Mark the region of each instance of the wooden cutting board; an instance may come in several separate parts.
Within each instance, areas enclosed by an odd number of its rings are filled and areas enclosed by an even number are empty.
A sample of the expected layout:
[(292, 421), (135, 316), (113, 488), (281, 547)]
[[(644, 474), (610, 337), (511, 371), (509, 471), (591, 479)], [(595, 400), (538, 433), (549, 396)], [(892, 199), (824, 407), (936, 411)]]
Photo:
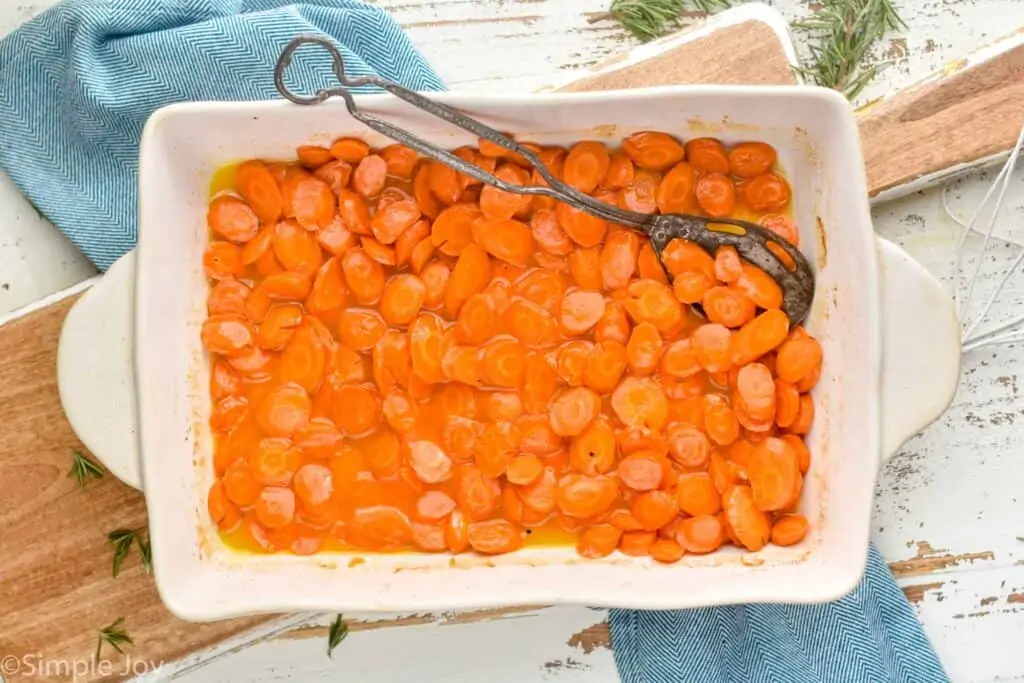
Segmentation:
[[(264, 617), (198, 625), (175, 620), (163, 607), (151, 581), (133, 552), (116, 580), (111, 577), (112, 554), (105, 535), (115, 528), (140, 528), (147, 525), (143, 497), (109, 475), (80, 489), (66, 475), (72, 462), (71, 450), (83, 448), (63, 416), (56, 384), (56, 354), (61, 325), (79, 290), (0, 326), (0, 495), (0, 667), (6, 667), (10, 656), (18, 658), (21, 671), (3, 670), (6, 680), (72, 680), (71, 672), (47, 661), (85, 667), (96, 648), (98, 629), (121, 617), (135, 642), (127, 651), (142, 670), (161, 661), (176, 671), (175, 661), (210, 647), (224, 652), (291, 625), (280, 617)], [(959, 164), (972, 163), (1011, 146), (1019, 121), (1009, 121), (1024, 110), (1024, 91), (1019, 72), (1024, 48), (991, 64), (987, 62), (955, 75), (922, 84), (866, 111), (861, 118), (872, 195)], [(751, 21), (721, 28), (696, 41), (681, 45), (672, 37), (596, 66), (574, 82), (557, 87), (563, 90), (601, 90), (680, 83), (791, 84), (795, 82), (783, 45), (766, 24)], [(102, 658), (110, 663), (78, 671), (76, 681), (124, 679), (123, 659), (106, 649)], [(985, 110), (997, 112), (999, 125), (969, 134), (943, 137), (943, 145), (935, 145), (935, 134), (975, 119)]]

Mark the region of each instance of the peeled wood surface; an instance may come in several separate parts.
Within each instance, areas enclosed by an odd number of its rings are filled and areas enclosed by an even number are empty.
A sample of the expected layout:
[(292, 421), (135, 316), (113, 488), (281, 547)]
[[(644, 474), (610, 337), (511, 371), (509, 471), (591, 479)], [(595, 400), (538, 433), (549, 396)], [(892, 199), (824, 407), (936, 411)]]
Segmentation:
[[(203, 649), (257, 625), (266, 618), (197, 625), (175, 619), (161, 604), (151, 577), (145, 573), (133, 548), (117, 579), (112, 578), (112, 551), (105, 537), (113, 529), (145, 527), (146, 515), (143, 497), (108, 474), (100, 480), (90, 479), (83, 490), (67, 474), (72, 463), (72, 449), (84, 450), (62, 414), (56, 380), (56, 350), (63, 318), (78, 297), (74, 296), (0, 327), (0, 514), (0, 657), (11, 655), (49, 661), (65, 660), (84, 664), (95, 653), (97, 630), (124, 616), (126, 630), (136, 643), (126, 649), (133, 659), (170, 662), (196, 650)], [(30, 676), (27, 665), (20, 676), (4, 672), (6, 680), (71, 680), (54, 669), (49, 676)], [(107, 647), (100, 659), (109, 659), (112, 672), (122, 672), (123, 659)], [(93, 675), (77, 678), (81, 681), (102, 679), (98, 667)]]
[(1024, 119), (1024, 44), (971, 67), (929, 79), (916, 86), (912, 86), (863, 110), (859, 117), (862, 143), (871, 196), (925, 176), (941, 173), (963, 164), (969, 164), (1012, 149)]

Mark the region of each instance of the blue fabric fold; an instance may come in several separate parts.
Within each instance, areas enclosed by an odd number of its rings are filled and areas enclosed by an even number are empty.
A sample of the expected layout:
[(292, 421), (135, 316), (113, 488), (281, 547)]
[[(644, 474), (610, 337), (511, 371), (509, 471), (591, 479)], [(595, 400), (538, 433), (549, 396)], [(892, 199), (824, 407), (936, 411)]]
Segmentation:
[[(444, 84), (412, 46), (395, 22), (378, 8), (352, 0), (309, 0), (296, 6), (268, 0), (66, 0), (0, 40), (0, 164), (29, 199), (102, 270), (134, 246), (136, 233), (136, 181), (139, 138), (148, 116), (162, 105), (193, 100), (252, 100), (277, 98), (272, 69), (283, 47), (298, 34), (327, 35), (340, 47), (349, 75), (378, 75), (418, 90), (441, 90)], [(611, 632), (615, 657), (623, 683), (936, 683), (948, 680), (910, 607), (878, 553), (872, 548), (863, 582), (850, 596), (822, 606), (750, 605), (668, 612), (612, 610)], [(333, 82), (326, 54), (299, 52), (290, 72), (289, 86), (307, 92)]]
[[(308, 0), (296, 5), (274, 0), (64, 0), (0, 40), (0, 166), (35, 206), (72, 240), (101, 271), (136, 244), (136, 185), (139, 139), (148, 116), (161, 106), (184, 101), (211, 100), (245, 101), (279, 98), (273, 82), (273, 68), (279, 54), (291, 39), (303, 33), (331, 37), (340, 48), (348, 75), (379, 75), (418, 90), (443, 90), (443, 82), (413, 47), (397, 23), (381, 9), (355, 0)], [(289, 86), (308, 92), (333, 83), (329, 59), (323, 50), (300, 49), (289, 71)]]
[(912, 609), (876, 548), (872, 545), (863, 580), (852, 593), (836, 601), (817, 605), (768, 604), (731, 606), (672, 611), (612, 610), (609, 620), (614, 657), (623, 683), (945, 683), (949, 680)]

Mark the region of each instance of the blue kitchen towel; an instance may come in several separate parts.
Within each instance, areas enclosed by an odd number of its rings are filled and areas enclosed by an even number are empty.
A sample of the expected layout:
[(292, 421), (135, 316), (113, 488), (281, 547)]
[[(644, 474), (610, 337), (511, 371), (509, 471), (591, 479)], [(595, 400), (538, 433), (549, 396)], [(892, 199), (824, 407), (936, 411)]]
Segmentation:
[(759, 604), (672, 611), (611, 610), (610, 623), (613, 651), (622, 683), (945, 683), (949, 680), (914, 613), (877, 549), (871, 546), (864, 578), (852, 593), (836, 601), (818, 605)]
[[(377, 7), (352, 0), (306, 0), (300, 4), (288, 4), (282, 0), (64, 0), (0, 40), (0, 166), (35, 206), (72, 240), (101, 271), (136, 244), (138, 143), (146, 120), (158, 107), (177, 102), (203, 100), (257, 100), (279, 97), (273, 83), (273, 65), (284, 46), (299, 34), (329, 35), (341, 49), (348, 75), (378, 75), (418, 90), (441, 90), (445, 85), (414, 48), (395, 21)], [(334, 82), (327, 51), (310, 47), (299, 50), (289, 71), (289, 86), (306, 93)]]

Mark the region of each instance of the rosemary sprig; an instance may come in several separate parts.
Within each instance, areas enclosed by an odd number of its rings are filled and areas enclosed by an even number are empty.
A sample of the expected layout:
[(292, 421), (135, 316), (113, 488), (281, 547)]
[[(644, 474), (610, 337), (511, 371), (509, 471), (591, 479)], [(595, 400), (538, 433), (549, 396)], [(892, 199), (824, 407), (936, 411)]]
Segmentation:
[(76, 480), (78, 484), (79, 488), (83, 488), (89, 478), (100, 479), (103, 477), (103, 472), (100, 467), (87, 458), (80, 452), (76, 450), (70, 450), (73, 457), (73, 462), (67, 476)]
[(687, 13), (698, 13), (709, 14), (727, 8), (731, 5), (731, 0), (612, 0), (608, 14), (592, 18), (591, 22), (612, 19), (617, 21), (630, 33), (638, 39), (645, 42), (658, 37), (671, 30), (679, 27)]
[(344, 620), (342, 614), (337, 614), (329, 629), (327, 655), (333, 659), (333, 650), (348, 636), (348, 625)]
[(133, 644), (133, 641), (123, 627), (124, 617), (121, 617), (110, 624), (100, 629), (99, 628), (97, 644), (95, 655), (95, 661), (98, 662), (100, 657), (102, 648), (105, 643), (109, 645), (120, 654), (125, 654), (121, 646), (125, 644)]
[(810, 46), (811, 65), (796, 69), (800, 75), (816, 84), (841, 91), (849, 99), (855, 99), (879, 72), (892, 62), (886, 61), (869, 62), (869, 55), (872, 48), (887, 32), (906, 27), (890, 0), (821, 0), (821, 6), (810, 19), (793, 23), (794, 28), (804, 32), (817, 43)]
[(150, 542), (143, 534), (143, 529), (118, 529), (108, 534), (107, 539), (114, 551), (112, 571), (114, 579), (118, 576), (123, 562), (128, 555), (133, 545), (137, 545), (138, 550), (143, 567), (147, 573), (151, 573), (152, 567), (152, 554)]

